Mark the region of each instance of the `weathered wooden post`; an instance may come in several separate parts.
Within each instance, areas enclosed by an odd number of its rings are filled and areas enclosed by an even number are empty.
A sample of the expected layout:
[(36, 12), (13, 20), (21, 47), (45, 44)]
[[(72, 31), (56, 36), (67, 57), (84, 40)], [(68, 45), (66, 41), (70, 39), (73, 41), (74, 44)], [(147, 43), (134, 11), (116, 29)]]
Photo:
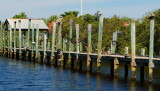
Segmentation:
[(61, 49), (62, 49), (62, 22), (60, 22), (62, 21), (58, 22), (58, 26), (59, 24), (58, 29), (59, 27), (58, 34), (58, 48)]
[(79, 69), (79, 63), (78, 65), (79, 61), (78, 62), (79, 59), (79, 54), (78, 56), (79, 52), (79, 24), (76, 24), (76, 54), (75, 67), (73, 68)]
[(136, 32), (135, 27), (135, 22), (132, 22), (131, 25), (131, 67), (132, 79), (136, 79), (136, 68), (135, 55), (136, 54), (135, 49), (135, 44), (136, 46), (135, 40), (136, 42), (135, 35), (136, 37), (135, 32)]
[(70, 27), (69, 36), (69, 51), (68, 58), (67, 67), (70, 68), (71, 68), (71, 55), (70, 52), (71, 54), (71, 50), (72, 42), (71, 44), (72, 34), (72, 30), (73, 20), (71, 18), (69, 22), (70, 23)]
[(39, 25), (37, 23), (36, 28), (37, 28), (36, 33), (36, 58), (35, 58), (37, 62), (40, 62), (40, 56), (38, 48), (39, 46), (38, 47), (39, 35)]
[(19, 22), (19, 59), (21, 59), (22, 52), (21, 51), (21, 20), (17, 21)]
[(83, 51), (83, 47), (82, 42), (78, 43), (80, 44), (80, 52), (82, 52)]
[(46, 33), (44, 33), (44, 52), (43, 63), (46, 63)]
[(117, 57), (115, 57), (114, 60), (114, 75), (117, 76), (118, 74), (118, 68), (119, 62)]
[[(61, 51), (62, 52), (62, 23), (61, 19), (62, 20), (61, 16), (60, 19), (59, 17), (60, 21), (58, 23), (59, 26), (57, 27), (59, 28), (58, 33), (58, 49), (60, 49)], [(64, 66), (63, 65), (63, 53), (62, 53), (61, 54), (60, 59), (58, 59), (58, 65)]]
[(152, 76), (153, 74), (154, 63), (153, 62), (153, 58), (154, 44), (154, 20), (151, 20), (150, 23), (150, 38), (149, 51), (149, 82), (152, 82), (153, 78)]
[(101, 46), (102, 48), (102, 38), (103, 24), (103, 18), (101, 13), (100, 15), (99, 22), (99, 26), (98, 39), (98, 46), (97, 44), (98, 48), (97, 61), (97, 72), (101, 71), (100, 70), (101, 62), (101, 55), (102, 51)]
[(50, 50), (50, 42), (48, 42), (47, 45), (47, 49)]
[(31, 26), (31, 19), (32, 18), (28, 19), (28, 32), (27, 43), (27, 47), (29, 47), (29, 39)]
[(12, 26), (10, 24), (10, 56), (12, 59)]
[(10, 40), (10, 32), (9, 34), (10, 30), (9, 32), (10, 26), (11, 25), (8, 25), (8, 29), (7, 34), (8, 38), (7, 36), (8, 43), (7, 41), (8, 45), (7, 44), (8, 48), (7, 47), (8, 51), (8, 57), (9, 57), (10, 45), (9, 46)]
[(32, 49), (31, 58), (32, 62), (34, 59), (34, 51), (33, 53), (35, 43), (34, 40), (34, 30), (35, 26), (32, 22)]
[(141, 48), (141, 55), (144, 56), (145, 56), (145, 48)]
[(2, 49), (1, 52), (2, 50), (1, 55), (3, 55), (4, 48), (3, 50), (4, 46), (4, 24), (2, 22), (1, 29), (1, 33), (2, 31), (1, 37), (2, 35), (1, 40), (2, 41), (1, 48)]
[(16, 20), (14, 23), (14, 57), (16, 60)]
[(91, 70), (90, 67), (90, 63), (91, 59), (90, 56), (91, 44), (91, 30), (92, 32), (91, 24), (89, 24), (88, 27), (88, 41), (87, 54), (87, 70)]
[(41, 44), (42, 42), (41, 47), (42, 45), (42, 51), (44, 48), (44, 42), (42, 40)]
[(55, 63), (54, 62), (54, 60), (55, 54), (54, 56), (55, 46), (55, 37), (56, 27), (56, 23), (53, 23), (53, 27), (52, 36), (52, 49), (51, 60), (51, 64)]
[(63, 51), (66, 51), (66, 39), (64, 37), (63, 42)]
[(25, 46), (25, 31), (22, 31), (22, 48), (26, 47)]
[(128, 47), (125, 47), (125, 53), (126, 55), (129, 54)]
[(5, 50), (6, 46), (6, 29), (5, 31), (6, 27), (4, 27), (3, 30), (3, 41), (4, 43), (3, 48), (4, 52), (4, 56), (6, 56), (6, 48)]
[(1, 21), (0, 22), (0, 55), (2, 55), (3, 51), (3, 35), (2, 37), (3, 25)]
[(116, 48), (117, 36), (117, 31), (113, 33), (113, 39), (111, 43), (111, 54), (116, 54), (115, 51), (116, 53)]
[[(26, 47), (28, 50), (30, 46), (29, 45), (29, 41), (30, 37), (29, 39), (30, 35), (31, 25), (31, 19), (32, 18), (28, 19), (28, 34), (27, 41), (26, 45), (27, 43)], [(26, 56), (26, 60), (28, 60), (28, 58), (29, 52), (27, 50)]]

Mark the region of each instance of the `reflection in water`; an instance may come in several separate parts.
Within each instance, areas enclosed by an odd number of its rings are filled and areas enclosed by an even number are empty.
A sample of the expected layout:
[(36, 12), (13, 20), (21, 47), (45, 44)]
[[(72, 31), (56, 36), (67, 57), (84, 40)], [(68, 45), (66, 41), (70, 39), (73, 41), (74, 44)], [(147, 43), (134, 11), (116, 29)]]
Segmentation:
[(116, 78), (113, 79), (114, 85), (114, 90), (118, 90), (117, 85), (118, 79)]
[(98, 75), (96, 76), (97, 86), (97, 90), (103, 90), (101, 89), (102, 85), (101, 87), (101, 82), (100, 75)]
[(115, 78), (98, 74), (87, 72), (80, 72), (73, 70), (68, 69), (64, 69), (61, 67), (54, 67), (52, 66), (50, 67), (46, 65), (42, 65), (37, 63), (14, 60), (6, 58), (0, 58), (0, 91), (5, 91), (3, 90), (11, 91), (15, 91), (19, 90), (21, 91), (25, 90), (30, 91), (64, 91), (68, 90), (89, 91), (87, 90), (94, 91), (108, 90), (111, 91), (120, 91), (129, 90), (131, 91), (140, 90), (144, 91), (149, 90), (149, 91), (156, 90), (160, 87), (159, 86), (155, 86), (148, 84), (142, 84), (134, 81), (128, 80), (124, 80), (128, 78)]
[(86, 74), (86, 88), (89, 89), (90, 87), (90, 73), (88, 71)]

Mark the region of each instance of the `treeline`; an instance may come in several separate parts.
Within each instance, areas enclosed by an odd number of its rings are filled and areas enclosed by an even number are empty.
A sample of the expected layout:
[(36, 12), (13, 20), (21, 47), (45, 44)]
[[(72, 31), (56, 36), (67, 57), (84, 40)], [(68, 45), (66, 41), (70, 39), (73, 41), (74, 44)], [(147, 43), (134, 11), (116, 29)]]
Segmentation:
[[(94, 15), (86, 14), (82, 16), (78, 16), (79, 12), (75, 11), (70, 11), (68, 12), (64, 12), (64, 14), (59, 15), (62, 16), (62, 37), (68, 39), (69, 33), (69, 20), (72, 19), (73, 19), (73, 30), (72, 34), (73, 36), (72, 40), (75, 41), (76, 34), (75, 31), (75, 24), (79, 24), (80, 28), (79, 34), (80, 36), (80, 40), (82, 40), (83, 44), (86, 45), (87, 41), (88, 34), (87, 29), (88, 24), (92, 24), (92, 41), (95, 47), (97, 47), (98, 32), (99, 16), (99, 11), (97, 11)], [(117, 47), (117, 48), (116, 52), (120, 54), (124, 54), (124, 47), (128, 46), (130, 50), (131, 45), (130, 38), (131, 40), (130, 31), (130, 23), (134, 20), (131, 18), (125, 17), (121, 17), (114, 15), (114, 16), (110, 18), (105, 18), (104, 16), (103, 33), (103, 43), (102, 45), (106, 52), (108, 50), (111, 44), (113, 33), (114, 32), (118, 30), (122, 31), (126, 34), (118, 34)], [(136, 54), (139, 55), (140, 55), (140, 50), (141, 48), (145, 48), (146, 52), (146, 55), (148, 55), (149, 49), (150, 27), (150, 21), (148, 18), (151, 13), (154, 13), (155, 17), (154, 19), (155, 21), (155, 27), (154, 32), (155, 30), (154, 43), (154, 56), (158, 56), (160, 51), (160, 9), (159, 9), (152, 12), (147, 13), (143, 18), (135, 20), (136, 24)], [(47, 19), (43, 18), (46, 24), (49, 25), (50, 22), (56, 21), (59, 17), (57, 15), (53, 15)], [(27, 15), (23, 12), (22, 12), (18, 15), (16, 15), (12, 18), (27, 18)], [(93, 46), (93, 51), (96, 51), (94, 47)]]

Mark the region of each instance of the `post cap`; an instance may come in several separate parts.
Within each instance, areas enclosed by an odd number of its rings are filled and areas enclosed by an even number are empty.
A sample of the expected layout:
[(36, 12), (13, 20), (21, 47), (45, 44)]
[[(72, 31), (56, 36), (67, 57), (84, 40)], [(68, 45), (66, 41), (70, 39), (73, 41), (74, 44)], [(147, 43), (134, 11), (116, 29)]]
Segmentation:
[(21, 20), (19, 20), (17, 21), (21, 23)]
[(31, 17), (30, 16), (29, 21), (31, 21)]
[(74, 25), (73, 24), (73, 19), (69, 19), (71, 20), (68, 22), (70, 22), (70, 26)]
[(58, 21), (58, 25), (61, 25), (63, 23), (60, 21)]
[(147, 18), (151, 20), (152, 20), (155, 16), (152, 12), (149, 17)]
[(79, 24), (76, 24), (76, 31), (79, 31)]
[(104, 14), (100, 13), (99, 12), (99, 16), (102, 16)]
[(92, 31), (91, 24), (88, 24), (88, 32), (91, 32)]

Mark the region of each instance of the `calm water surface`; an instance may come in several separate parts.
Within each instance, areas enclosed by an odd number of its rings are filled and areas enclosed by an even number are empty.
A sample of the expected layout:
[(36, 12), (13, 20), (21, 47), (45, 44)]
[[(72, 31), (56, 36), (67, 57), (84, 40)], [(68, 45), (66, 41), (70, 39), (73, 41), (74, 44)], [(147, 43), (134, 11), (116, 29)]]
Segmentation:
[(89, 91), (136, 91), (146, 91), (150, 90), (151, 91), (153, 90), (158, 91), (159, 87), (159, 86), (151, 84), (149, 84), (146, 82), (135, 82), (125, 78), (112, 78), (109, 76), (105, 76), (92, 74), (85, 72), (79, 72), (67, 69), (52, 67), (31, 62), (28, 62), (17, 60), (5, 58), (1, 57), (3, 58), (0, 58), (0, 91)]

